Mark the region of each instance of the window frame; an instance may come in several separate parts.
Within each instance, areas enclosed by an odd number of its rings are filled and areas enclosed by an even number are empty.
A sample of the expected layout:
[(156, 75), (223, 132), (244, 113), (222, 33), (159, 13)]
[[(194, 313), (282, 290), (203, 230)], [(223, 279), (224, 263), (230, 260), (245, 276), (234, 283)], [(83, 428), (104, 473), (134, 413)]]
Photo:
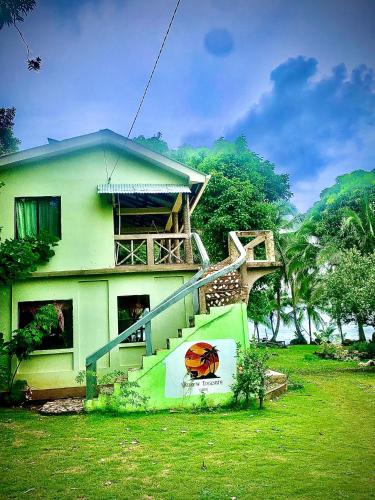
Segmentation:
[(73, 352), (75, 348), (74, 323), (74, 302), (73, 298), (68, 298), (64, 299), (50, 299), (28, 300), (21, 300), (17, 302), (17, 324), (18, 328), (22, 328), (20, 326), (21, 312), (20, 308), (21, 304), (30, 304), (36, 303), (40, 304), (39, 308), (44, 305), (52, 304), (55, 302), (66, 303), (70, 303), (71, 317), (71, 346), (69, 347), (64, 346), (60, 347), (52, 347), (48, 348), (42, 346), (41, 344), (40, 348), (35, 350), (32, 354), (39, 354), (37, 353), (45, 354), (47, 353), (52, 354), (58, 352), (64, 353), (65, 352)]
[[(14, 235), (15, 239), (19, 239), (17, 224), (17, 210), (16, 208), (18, 200), (58, 200), (58, 219), (59, 223), (58, 228), (58, 236), (52, 235), (61, 240), (62, 238), (62, 219), (61, 200), (61, 196), (49, 196), (51, 195), (46, 196), (42, 195), (43, 196), (18, 196), (14, 198)], [(39, 226), (39, 202), (38, 204), (38, 208), (37, 225)], [(39, 227), (37, 234), (39, 235)]]

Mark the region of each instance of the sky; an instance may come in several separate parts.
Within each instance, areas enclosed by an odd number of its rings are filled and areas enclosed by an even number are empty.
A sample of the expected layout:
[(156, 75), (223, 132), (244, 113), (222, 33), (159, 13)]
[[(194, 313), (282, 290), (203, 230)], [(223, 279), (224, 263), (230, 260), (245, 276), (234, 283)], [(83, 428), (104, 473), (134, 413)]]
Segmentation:
[[(185, 143), (208, 146), (221, 135), (230, 140), (245, 134), (250, 149), (274, 163), (278, 172), (287, 172), (290, 176), (294, 204), (303, 212), (317, 200), (322, 189), (333, 184), (337, 176), (360, 168), (369, 170), (375, 167), (375, 0), (181, 0), (173, 26), (140, 115), (132, 135), (150, 136), (160, 131), (171, 148)], [(42, 70), (37, 73), (27, 71), (25, 49), (15, 29), (4, 27), (0, 32), (0, 106), (17, 108), (15, 134), (22, 140), (21, 149), (46, 144), (46, 138), (64, 139), (106, 128), (127, 135), (175, 5), (175, 0), (39, 0), (35, 9), (20, 26), (33, 51), (33, 55), (42, 57)]]

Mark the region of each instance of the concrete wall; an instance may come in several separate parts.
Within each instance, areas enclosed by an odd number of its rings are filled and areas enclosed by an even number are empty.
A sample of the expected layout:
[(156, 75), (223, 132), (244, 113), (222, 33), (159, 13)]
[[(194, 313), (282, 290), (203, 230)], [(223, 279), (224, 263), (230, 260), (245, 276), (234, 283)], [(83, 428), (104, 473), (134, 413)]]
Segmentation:
[(189, 182), (183, 177), (172, 174), (147, 162), (124, 153), (119, 154), (112, 150), (107, 151), (105, 157), (102, 149), (92, 149), (54, 159), (16, 166), (0, 171), (0, 180), (6, 184), (0, 191), (0, 225), (3, 229), (0, 236), (4, 239), (15, 237), (14, 202), (15, 197), (41, 196), (61, 196), (61, 216), (62, 238), (55, 250), (56, 256), (38, 271), (55, 271), (89, 269), (100, 269), (114, 267), (113, 214), (111, 200), (106, 196), (97, 194), (97, 185), (106, 183), (106, 169), (110, 173), (117, 162), (112, 178), (112, 183), (156, 183), (185, 184)]
[[(154, 307), (191, 277), (191, 272), (173, 273), (147, 273), (116, 275), (102, 275), (86, 278), (71, 277), (59, 278), (30, 279), (13, 285), (11, 289), (1, 288), (0, 293), (0, 326), (6, 337), (10, 338), (11, 332), (18, 327), (18, 303), (23, 301), (56, 300), (73, 300), (73, 348), (37, 351), (32, 354), (30, 359), (21, 364), (18, 378), (26, 379), (31, 387), (38, 389), (69, 387), (76, 385), (75, 378), (79, 370), (85, 369), (85, 357), (96, 349), (118, 335), (117, 310), (117, 297), (125, 295), (150, 295), (150, 308)], [(187, 297), (163, 313), (152, 322), (153, 347), (157, 349), (166, 347), (166, 338), (177, 336), (177, 329), (187, 326), (189, 316), (193, 315), (191, 297)], [(130, 367), (140, 366), (145, 349), (144, 345), (122, 344), (99, 361), (99, 373), (116, 369), (126, 370)]]

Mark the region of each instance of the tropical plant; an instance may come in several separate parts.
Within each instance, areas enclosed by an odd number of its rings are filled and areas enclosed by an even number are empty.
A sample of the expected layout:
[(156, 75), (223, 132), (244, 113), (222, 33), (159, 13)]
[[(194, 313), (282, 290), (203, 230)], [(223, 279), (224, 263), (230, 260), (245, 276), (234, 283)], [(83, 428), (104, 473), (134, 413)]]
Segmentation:
[(369, 325), (375, 327), (375, 253), (367, 255), (361, 255), (358, 250), (352, 249), (338, 254), (333, 265), (322, 277), (317, 290), (321, 300), (331, 304), (332, 309), (340, 312), (340, 317), (344, 323), (355, 321), (358, 325), (359, 341), (366, 341), (364, 330), (364, 325)]
[[(99, 393), (105, 398), (105, 408), (110, 411), (114, 411), (124, 407), (138, 408), (142, 408), (146, 409), (149, 397), (144, 395), (139, 392), (139, 385), (137, 381), (132, 382), (128, 381), (126, 373), (120, 370), (115, 370), (105, 374), (98, 378), (97, 386)], [(75, 381), (80, 384), (84, 384), (89, 373), (82, 369), (77, 375)]]
[(245, 347), (237, 346), (237, 364), (235, 381), (232, 386), (233, 396), (233, 401), (235, 405), (241, 402), (247, 407), (250, 401), (255, 399), (259, 399), (259, 405), (262, 409), (266, 390), (266, 377), (267, 363), (269, 356), (267, 349), (258, 348), (255, 343), (251, 343), (249, 347)]
[(8, 372), (8, 389), (10, 393), (12, 392), (13, 384), (20, 365), (24, 360), (28, 359), (34, 350), (38, 349), (41, 345), (44, 337), (50, 334), (52, 328), (58, 327), (58, 315), (55, 307), (52, 303), (39, 308), (31, 322), (23, 328), (20, 328), (14, 331), (9, 341), (4, 341), (3, 334), (0, 334), (0, 346), (1, 350), (0, 354), (8, 356), (9, 361), (8, 366), (11, 367), (13, 358), (17, 358), (15, 370)]

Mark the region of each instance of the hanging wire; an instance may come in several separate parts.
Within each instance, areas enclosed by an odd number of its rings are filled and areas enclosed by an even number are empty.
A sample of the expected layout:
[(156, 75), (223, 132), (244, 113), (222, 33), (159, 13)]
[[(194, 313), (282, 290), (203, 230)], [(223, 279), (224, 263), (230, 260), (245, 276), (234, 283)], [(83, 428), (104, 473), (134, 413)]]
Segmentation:
[(141, 109), (149, 87), (158, 64), (166, 42), (168, 36), (172, 26), (175, 17), (180, 4), (181, 0), (177, 0), (177, 2), (171, 18), (161, 46), (157, 57), (154, 64), (153, 68), (146, 86), (142, 97), (136, 113), (128, 133), (127, 138), (129, 138), (132, 131)]
[[(147, 93), (153, 77), (161, 56), (167, 39), (170, 31), (178, 9), (180, 4), (182, 0), (177, 0), (175, 7), (165, 34), (152, 70), (147, 83), (135, 115), (130, 127), (129, 131), (126, 138), (129, 138), (131, 134), (135, 124), (137, 120), (145, 99)], [(110, 182), (113, 174), (117, 166), (119, 158), (118, 158), (109, 176), (108, 181)]]

